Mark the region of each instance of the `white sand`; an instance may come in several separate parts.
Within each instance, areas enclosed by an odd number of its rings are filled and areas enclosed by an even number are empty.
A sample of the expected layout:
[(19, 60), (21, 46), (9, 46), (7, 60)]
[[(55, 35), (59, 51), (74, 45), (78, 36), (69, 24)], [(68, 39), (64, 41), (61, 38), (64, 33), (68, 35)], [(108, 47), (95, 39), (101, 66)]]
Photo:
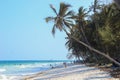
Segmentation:
[(102, 71), (96, 68), (92, 67), (88, 67), (84, 65), (73, 65), (71, 66), (66, 67), (68, 68), (61, 67), (63, 68), (50, 69), (52, 70), (45, 71), (37, 74), (26, 76), (25, 75), (24, 80), (120, 80), (118, 79), (113, 78), (109, 75), (110, 74), (104, 71)]
[(12, 76), (0, 75), (0, 80), (20, 80), (21, 76)]

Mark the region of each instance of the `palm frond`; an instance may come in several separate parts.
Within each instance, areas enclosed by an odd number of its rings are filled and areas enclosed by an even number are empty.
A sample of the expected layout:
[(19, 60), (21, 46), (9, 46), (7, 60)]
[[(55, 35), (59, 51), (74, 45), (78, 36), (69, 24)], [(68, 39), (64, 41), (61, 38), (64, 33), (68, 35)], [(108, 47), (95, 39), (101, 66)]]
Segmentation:
[(75, 14), (74, 13), (73, 11), (71, 11), (67, 12), (64, 16), (65, 17), (71, 15), (71, 16)]
[(72, 28), (69, 26), (71, 26), (68, 22), (64, 20), (64, 22), (65, 26), (69, 28), (70, 29)]
[(69, 19), (67, 19), (65, 20), (69, 23), (73, 23), (73, 21)]
[(54, 21), (54, 17), (48, 17), (46, 18), (45, 19), (45, 20), (47, 23), (51, 21)]
[(55, 23), (52, 29), (52, 33), (54, 37), (55, 34), (55, 28), (56, 26)]
[(54, 11), (57, 16), (58, 14), (56, 10), (53, 6), (54, 5), (50, 4), (50, 8)]
[(63, 3), (60, 3), (59, 16), (64, 16), (68, 9), (71, 5), (67, 4), (66, 4), (62, 2)]
[(68, 53), (67, 57), (68, 59), (72, 59), (73, 58), (73, 54), (72, 53)]
[(62, 31), (63, 25), (64, 25), (62, 21), (62, 19), (58, 19), (56, 24), (56, 28), (57, 28), (61, 31)]

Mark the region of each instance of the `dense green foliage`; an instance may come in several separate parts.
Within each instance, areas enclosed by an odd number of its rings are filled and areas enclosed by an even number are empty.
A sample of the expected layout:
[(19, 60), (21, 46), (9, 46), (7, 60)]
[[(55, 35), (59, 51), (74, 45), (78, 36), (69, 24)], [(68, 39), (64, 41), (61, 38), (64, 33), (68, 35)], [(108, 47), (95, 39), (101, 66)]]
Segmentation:
[[(77, 13), (76, 13), (72, 11), (68, 11), (68, 9), (70, 6), (70, 5), (63, 3), (60, 4), (60, 9), (58, 14), (57, 12), (53, 6), (51, 5), (52, 10), (55, 12), (56, 16), (57, 17), (47, 17), (46, 20), (47, 22), (52, 20), (55, 23), (53, 27), (52, 33), (54, 34), (55, 32), (55, 28), (57, 28), (66, 32), (67, 36), (66, 38), (67, 40), (66, 44), (65, 44), (70, 52), (67, 56), (68, 58), (72, 58), (74, 57), (79, 60), (80, 60), (81, 57), (83, 61), (89, 63), (103, 64), (107, 63), (111, 63), (112, 62), (103, 56), (96, 53), (84, 46), (74, 39), (69, 36), (71, 36), (78, 39), (79, 40), (90, 46), (91, 46), (100, 51), (105, 53), (114, 59), (119, 58), (120, 58), (120, 11), (118, 7), (113, 3), (108, 5), (100, 4), (98, 4), (97, 0), (95, 0), (94, 5), (92, 5), (88, 11), (82, 7), (80, 7)], [(65, 28), (66, 26), (67, 28), (67, 29)]]

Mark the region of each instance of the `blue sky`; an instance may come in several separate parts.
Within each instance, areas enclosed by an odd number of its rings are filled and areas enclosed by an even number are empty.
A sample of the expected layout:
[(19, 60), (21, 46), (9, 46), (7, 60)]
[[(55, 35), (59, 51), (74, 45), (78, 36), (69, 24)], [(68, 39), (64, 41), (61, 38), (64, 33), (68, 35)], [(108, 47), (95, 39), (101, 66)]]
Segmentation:
[(52, 11), (49, 7), (49, 4), (53, 4), (57, 9), (58, 11), (59, 4), (60, 2), (64, 2), (68, 3), (72, 5), (72, 9), (76, 11), (80, 6), (84, 6), (86, 8), (90, 5), (93, 0), (0, 0), (0, 60), (29, 60), (34, 59), (32, 60), (58, 59), (66, 59), (66, 56), (68, 52), (65, 46), (65, 34), (62, 32), (57, 31), (56, 34), (55, 38), (51, 35), (52, 24), (47, 24), (44, 19), (46, 17), (50, 15), (54, 15)]

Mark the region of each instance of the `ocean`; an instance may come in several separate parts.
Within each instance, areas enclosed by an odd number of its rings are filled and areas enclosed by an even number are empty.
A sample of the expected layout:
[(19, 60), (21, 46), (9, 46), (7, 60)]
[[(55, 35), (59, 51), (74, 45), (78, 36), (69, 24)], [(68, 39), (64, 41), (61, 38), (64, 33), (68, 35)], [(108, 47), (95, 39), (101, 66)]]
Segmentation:
[(51, 67), (54, 67), (59, 65), (63, 63), (64, 62), (71, 62), (68, 60), (16, 60), (12, 61), (0, 61), (0, 80), (11, 80), (6, 78), (8, 78), (8, 75), (10, 79), (10, 76), (21, 76), (28, 75), (36, 73), (47, 70), (51, 69)]

